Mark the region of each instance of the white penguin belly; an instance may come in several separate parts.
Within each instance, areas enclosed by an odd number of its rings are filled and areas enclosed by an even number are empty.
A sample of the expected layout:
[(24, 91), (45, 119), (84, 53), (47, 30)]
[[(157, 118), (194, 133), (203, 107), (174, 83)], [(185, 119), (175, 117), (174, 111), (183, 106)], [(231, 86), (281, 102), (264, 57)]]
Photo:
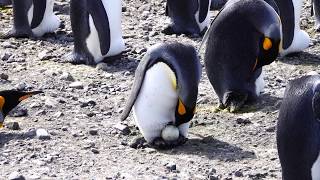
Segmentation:
[[(42, 36), (46, 33), (50, 32), (54, 32), (60, 25), (60, 21), (58, 17), (53, 13), (54, 0), (46, 0), (46, 7), (44, 15), (42, 20), (40, 24), (36, 27), (32, 29), (33, 34), (38, 37)], [(33, 18), (33, 15), (34, 5), (32, 5), (28, 11), (28, 19), (30, 26)]]
[(133, 112), (134, 118), (142, 134), (147, 142), (151, 143), (156, 137), (160, 137), (162, 129), (170, 122), (175, 122), (175, 111), (178, 97), (175, 89), (172, 82), (172, 74), (169, 73), (173, 73), (169, 67), (165, 63), (159, 62), (149, 69), (147, 71), (139, 94), (133, 107)]
[(301, 0), (294, 0), (292, 1), (294, 8), (295, 24), (294, 35), (293, 40), (291, 44), (288, 48), (281, 51), (279, 55), (284, 56), (290, 53), (296, 52), (300, 52), (307, 48), (308, 48), (310, 42), (310, 38), (308, 34), (303, 30), (300, 29), (300, 18), (302, 6), (303, 1)]
[(100, 44), (100, 40), (99, 39), (97, 30), (94, 24), (92, 16), (89, 13), (89, 23), (90, 33), (86, 40), (86, 42), (88, 50), (93, 57), (96, 63), (100, 62), (103, 58), (103, 56), (101, 52)]
[(264, 72), (262, 68), (262, 71), (260, 75), (256, 80), (255, 83), (256, 91), (256, 95), (259, 96), (261, 92), (262, 93), (264, 90), (265, 85), (264, 76)]
[(320, 178), (320, 152), (319, 155), (317, 159), (313, 165), (311, 170), (312, 176), (312, 180), (319, 180)]
[(200, 9), (200, 5), (201, 1), (200, 3), (201, 0), (198, 0), (199, 7), (197, 12), (195, 14), (195, 18), (198, 25), (200, 29), (200, 32), (204, 30), (207, 26), (208, 27), (210, 21), (209, 12), (210, 8), (209, 8), (211, 4), (211, 0), (209, 0), (208, 10), (206, 18), (203, 22), (200, 23), (199, 19)]

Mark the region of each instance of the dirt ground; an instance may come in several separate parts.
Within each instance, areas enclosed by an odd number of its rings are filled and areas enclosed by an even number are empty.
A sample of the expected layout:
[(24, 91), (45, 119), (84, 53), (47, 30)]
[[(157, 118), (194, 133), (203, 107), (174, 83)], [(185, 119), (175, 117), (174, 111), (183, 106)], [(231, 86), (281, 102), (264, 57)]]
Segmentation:
[[(208, 80), (204, 68), (199, 90), (197, 113), (192, 121), (188, 142), (183, 146), (170, 150), (160, 151), (149, 148), (131, 148), (133, 139), (141, 136), (133, 121), (132, 115), (124, 122), (118, 121), (130, 92), (134, 77), (135, 68), (149, 46), (166, 41), (176, 41), (191, 44), (198, 48), (202, 38), (190, 38), (183, 35), (166, 36), (160, 32), (167, 24), (168, 19), (165, 15), (165, 0), (123, 0), (123, 29), (127, 52), (124, 57), (113, 62), (100, 64), (96, 67), (64, 63), (64, 55), (72, 51), (73, 41), (69, 17), (69, 1), (58, 0), (55, 9), (64, 25), (54, 33), (39, 39), (16, 39), (0, 40), (0, 90), (16, 88), (24, 90), (44, 90), (44, 94), (38, 95), (23, 102), (5, 122), (19, 122), (20, 130), (0, 129), (0, 179), (7, 179), (15, 174), (23, 176), (27, 179), (213, 179), (235, 180), (240, 179), (281, 179), (281, 170), (277, 154), (275, 139), (276, 125), (279, 108), (285, 87), (289, 80), (303, 75), (312, 70), (317, 71), (320, 63), (318, 54), (320, 50), (319, 36), (313, 28), (314, 20), (310, 15), (310, 1), (305, 2), (301, 25), (310, 35), (313, 41), (307, 50), (292, 57), (280, 58), (275, 62), (264, 68), (266, 73), (266, 88), (258, 102), (246, 112), (235, 114), (212, 111), (217, 105), (217, 98)], [(11, 28), (12, 20), (12, 9), (0, 10), (0, 31), (5, 32)], [(37, 129), (45, 129), (50, 135), (46, 140), (39, 139), (35, 134)], [(217, 12), (209, 12), (213, 18)]]

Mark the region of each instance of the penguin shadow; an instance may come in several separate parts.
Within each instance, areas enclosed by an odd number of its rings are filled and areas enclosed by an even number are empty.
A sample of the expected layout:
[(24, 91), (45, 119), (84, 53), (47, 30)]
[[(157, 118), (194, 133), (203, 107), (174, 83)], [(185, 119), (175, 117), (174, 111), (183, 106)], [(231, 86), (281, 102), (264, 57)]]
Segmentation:
[(108, 57), (105, 58), (101, 63), (97, 65), (101, 67), (100, 69), (109, 73), (119, 72), (122, 71), (126, 71), (127, 73), (127, 75), (133, 75), (139, 63), (138, 59), (133, 58), (126, 56), (128, 55), (124, 53), (124, 54), (116, 56)]
[(18, 140), (25, 140), (32, 139), (37, 135), (34, 133), (27, 133), (11, 132), (0, 132), (0, 147), (1, 149), (4, 145), (13, 140), (17, 141)]
[(232, 162), (236, 161), (251, 158), (249, 159), (256, 158), (254, 152), (244, 150), (241, 148), (219, 140), (214, 138), (211, 136), (207, 136), (205, 137), (192, 137), (194, 138), (188, 140), (184, 145), (180, 146), (173, 150), (169, 152), (165, 152), (163, 153), (173, 154), (171, 153), (180, 154), (178, 153), (185, 154), (189, 154), (201, 156), (205, 156), (210, 159), (214, 159), (223, 161), (228, 162)]
[(274, 111), (278, 110), (279, 109), (281, 104), (282, 98), (274, 96), (268, 93), (262, 93), (259, 98), (255, 104), (255, 111), (267, 112)]
[(293, 53), (288, 55), (284, 57), (280, 57), (277, 59), (281, 62), (292, 65), (302, 65), (306, 66), (311, 65), (319, 65), (320, 63), (320, 56), (316, 54), (314, 54), (307, 52), (300, 52), (298, 53)]

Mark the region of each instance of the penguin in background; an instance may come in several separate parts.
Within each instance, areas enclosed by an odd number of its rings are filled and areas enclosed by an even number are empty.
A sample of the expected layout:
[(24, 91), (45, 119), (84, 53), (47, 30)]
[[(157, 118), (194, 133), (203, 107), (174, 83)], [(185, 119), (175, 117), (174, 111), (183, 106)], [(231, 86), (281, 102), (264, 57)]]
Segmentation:
[(50, 33), (55, 31), (60, 25), (60, 21), (58, 17), (53, 13), (54, 0), (13, 0), (13, 16), (14, 21), (13, 28), (8, 32), (3, 35), (2, 34), (2, 38), (9, 38), (14, 37), (18, 38), (33, 37), (31, 36), (40, 37), (46, 33)]
[(3, 126), (3, 123), (5, 118), (11, 110), (17, 106), (20, 102), (34, 95), (39, 94), (44, 92), (40, 91), (37, 91), (25, 92), (13, 90), (6, 90), (4, 91), (0, 91), (0, 128), (4, 127)]
[(207, 29), (210, 19), (209, 12), (210, 8), (211, 0), (167, 0), (166, 9), (166, 15), (170, 17), (172, 23), (161, 32), (168, 35), (175, 34), (183, 34), (195, 36), (203, 35)]
[(315, 75), (307, 75), (293, 80), (287, 85), (280, 109), (277, 126), (277, 144), (278, 152), (282, 169), (282, 180), (320, 180), (320, 74)]
[(318, 32), (320, 29), (320, 0), (312, 0), (312, 4), (311, 15), (314, 16), (315, 16), (315, 21), (314, 30), (315, 28)]
[(204, 59), (206, 71), (210, 82), (219, 98), (219, 109), (227, 109), (231, 112), (235, 112), (241, 108), (247, 102), (255, 101), (263, 90), (264, 86), (263, 72), (262, 67), (271, 63), (277, 58), (279, 51), (279, 47), (281, 39), (281, 26), (275, 3), (271, 0), (266, 1), (260, 0), (229, 0), (213, 21), (204, 38), (203, 42), (207, 41)]
[(100, 62), (106, 57), (115, 56), (121, 54), (125, 49), (125, 45), (122, 36), (121, 20), (122, 4), (122, 0), (71, 0), (71, 10), (70, 8), (71, 23), (74, 39), (74, 48), (73, 52), (69, 55), (68, 59), (71, 63), (78, 64), (85, 64), (92, 65), (96, 64)]
[(210, 10), (219, 10), (226, 4), (228, 0), (211, 0)]
[(303, 0), (275, 0), (279, 8), (281, 21), (282, 23), (282, 47), (280, 53), (281, 57), (291, 53), (300, 52), (307, 48), (308, 47), (310, 42), (310, 38), (308, 34), (303, 30), (300, 29), (300, 19), (303, 2)]
[(201, 75), (201, 65), (195, 48), (189, 45), (184, 45), (180, 43), (163, 43), (152, 46), (147, 52), (137, 69), (135, 75), (135, 79), (130, 96), (122, 115), (121, 120), (125, 120), (128, 116), (132, 108), (134, 119), (145, 140), (156, 148), (164, 149), (173, 147), (186, 143), (190, 120), (194, 117), (198, 92), (198, 87)]

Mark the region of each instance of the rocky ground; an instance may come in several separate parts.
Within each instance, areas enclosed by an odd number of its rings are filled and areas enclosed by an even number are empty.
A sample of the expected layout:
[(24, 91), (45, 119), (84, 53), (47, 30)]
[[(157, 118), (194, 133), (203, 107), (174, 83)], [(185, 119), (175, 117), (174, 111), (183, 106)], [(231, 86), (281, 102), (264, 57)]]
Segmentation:
[[(0, 90), (16, 88), (23, 90), (43, 90), (45, 93), (26, 100), (5, 121), (8, 127), (16, 121), (20, 127), (18, 131), (7, 128), (0, 129), (0, 179), (7, 179), (16, 176), (23, 176), (28, 179), (223, 179), (281, 179), (281, 171), (276, 149), (275, 138), (276, 124), (279, 108), (285, 87), (290, 79), (299, 77), (312, 70), (318, 70), (320, 62), (318, 56), (320, 49), (319, 36), (313, 28), (314, 21), (310, 14), (310, 1), (305, 2), (302, 19), (302, 28), (306, 30), (312, 38), (311, 46), (304, 52), (292, 57), (282, 58), (266, 67), (266, 88), (260, 99), (249, 112), (234, 114), (223, 112), (214, 112), (213, 108), (217, 105), (217, 99), (204, 71), (199, 88), (198, 109), (192, 123), (189, 140), (185, 145), (171, 150), (161, 151), (146, 147), (133, 148), (133, 140), (140, 136), (131, 116), (124, 122), (120, 122), (119, 118), (129, 94), (134, 77), (134, 71), (147, 48), (154, 44), (165, 41), (177, 41), (199, 46), (201, 39), (175, 35), (166, 36), (160, 32), (167, 23), (164, 0), (123, 0), (123, 27), (127, 50), (124, 57), (113, 62), (100, 64), (95, 67), (65, 63), (63, 56), (72, 50), (73, 41), (69, 17), (69, 1), (59, 0), (55, 9), (64, 24), (59, 30), (40, 39), (16, 39), (0, 40)], [(4, 32), (10, 29), (12, 22), (12, 10), (4, 7), (0, 12), (0, 30)], [(209, 12), (213, 18), (217, 12)]]

